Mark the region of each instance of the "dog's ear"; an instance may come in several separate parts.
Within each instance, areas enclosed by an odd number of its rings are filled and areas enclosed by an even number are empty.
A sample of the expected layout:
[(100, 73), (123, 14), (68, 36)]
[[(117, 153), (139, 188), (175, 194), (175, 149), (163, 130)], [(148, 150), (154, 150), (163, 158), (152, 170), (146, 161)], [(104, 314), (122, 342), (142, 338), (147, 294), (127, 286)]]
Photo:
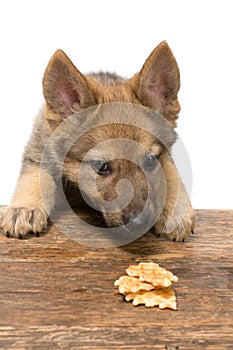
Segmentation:
[(65, 53), (61, 50), (57, 50), (52, 57), (45, 72), (43, 80), (43, 91), (46, 102), (53, 112), (63, 117), (65, 117), (72, 113), (81, 109), (95, 104), (95, 99), (93, 93), (88, 85), (87, 81), (83, 75), (78, 70), (73, 64)]
[(174, 119), (176, 119), (180, 108), (177, 96), (180, 86), (180, 78), (178, 66), (170, 48), (165, 41), (158, 45), (146, 60), (140, 72), (131, 79), (131, 83), (136, 94), (141, 103), (146, 106), (154, 109), (169, 119), (170, 121), (175, 123)]

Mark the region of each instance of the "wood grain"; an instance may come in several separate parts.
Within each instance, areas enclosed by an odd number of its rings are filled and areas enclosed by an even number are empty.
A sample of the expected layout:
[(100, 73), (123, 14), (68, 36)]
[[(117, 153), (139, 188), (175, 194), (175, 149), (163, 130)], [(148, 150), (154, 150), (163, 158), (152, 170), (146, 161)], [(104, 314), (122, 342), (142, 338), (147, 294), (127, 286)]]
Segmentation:
[[(0, 235), (0, 349), (84, 349), (105, 349), (144, 350), (159, 349), (182, 350), (203, 349), (218, 350), (233, 349), (233, 211), (209, 211), (197, 210), (197, 224), (195, 232), (185, 243), (170, 242), (163, 238), (158, 238), (151, 232), (134, 242), (125, 246), (105, 249), (85, 246), (68, 238), (51, 225), (47, 232), (39, 238), (31, 236), (26, 240), (7, 239), (4, 235)], [(124, 301), (113, 285), (114, 281), (123, 274), (130, 264), (142, 261), (153, 261), (168, 269), (178, 276), (180, 280), (172, 286), (177, 295), (178, 311), (153, 309), (142, 306), (135, 307)], [(61, 220), (67, 225), (71, 225), (69, 213), (58, 213)], [(82, 212), (82, 217), (93, 219), (93, 214)]]

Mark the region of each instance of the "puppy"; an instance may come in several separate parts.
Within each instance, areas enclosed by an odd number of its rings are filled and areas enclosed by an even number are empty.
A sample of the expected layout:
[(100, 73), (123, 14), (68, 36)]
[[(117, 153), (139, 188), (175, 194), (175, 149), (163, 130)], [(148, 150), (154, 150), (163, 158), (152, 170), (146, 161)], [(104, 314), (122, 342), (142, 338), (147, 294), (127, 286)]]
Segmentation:
[(141, 70), (130, 79), (125, 79), (115, 74), (101, 72), (84, 75), (77, 69), (63, 51), (59, 50), (54, 53), (46, 69), (43, 80), (43, 91), (46, 103), (41, 110), (35, 122), (32, 134), (24, 152), (19, 179), (10, 205), (0, 209), (0, 225), (7, 237), (24, 238), (30, 231), (37, 235), (46, 228), (49, 216), (54, 208), (57, 189), (62, 181), (65, 192), (68, 184), (80, 189), (89, 204), (97, 208), (102, 214), (107, 227), (126, 226), (132, 228), (146, 224), (147, 229), (154, 226), (156, 233), (165, 234), (170, 240), (183, 241), (194, 228), (195, 217), (190, 202), (170, 154), (170, 150), (176, 139), (175, 129), (180, 107), (177, 97), (180, 85), (179, 71), (175, 58), (166, 42), (161, 42), (146, 60)]

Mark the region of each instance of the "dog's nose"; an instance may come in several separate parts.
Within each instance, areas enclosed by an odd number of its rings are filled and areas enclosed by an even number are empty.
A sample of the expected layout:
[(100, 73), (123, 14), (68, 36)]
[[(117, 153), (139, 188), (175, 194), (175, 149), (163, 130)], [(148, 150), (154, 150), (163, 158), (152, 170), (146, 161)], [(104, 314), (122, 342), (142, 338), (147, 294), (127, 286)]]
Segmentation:
[(122, 217), (124, 225), (127, 225), (128, 223), (132, 223), (137, 217), (138, 216), (133, 213), (124, 213)]
[(155, 223), (154, 220), (155, 216), (151, 206), (148, 204), (149, 205), (145, 207), (142, 212), (136, 213), (131, 211), (123, 213), (122, 218), (123, 224), (126, 226), (133, 227), (148, 226), (150, 229), (154, 224)]

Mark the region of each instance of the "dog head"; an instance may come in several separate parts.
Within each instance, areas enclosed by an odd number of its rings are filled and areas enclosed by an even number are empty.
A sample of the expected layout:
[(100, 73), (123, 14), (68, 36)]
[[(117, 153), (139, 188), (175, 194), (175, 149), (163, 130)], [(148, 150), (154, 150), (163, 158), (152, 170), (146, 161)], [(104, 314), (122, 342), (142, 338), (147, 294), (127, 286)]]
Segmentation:
[[(65, 134), (61, 133), (59, 139), (60, 147), (65, 146), (67, 141), (67, 135), (75, 133), (78, 128), (81, 136), (70, 144), (63, 166), (63, 175), (79, 187), (90, 204), (95, 206), (102, 212), (108, 226), (121, 226), (129, 223), (140, 224), (158, 209), (162, 207), (166, 194), (166, 188), (162, 170), (163, 165), (170, 156), (169, 151), (176, 138), (174, 129), (180, 108), (177, 96), (180, 84), (178, 68), (172, 52), (164, 41), (153, 51), (144, 64), (140, 72), (136, 74), (129, 80), (125, 80), (115, 74), (101, 73), (85, 75), (81, 74), (65, 54), (59, 50), (53, 56), (46, 70), (43, 82), (46, 105), (46, 117), (53, 129), (71, 118), (72, 122), (66, 130)], [(145, 214), (138, 218), (146, 206)]]

